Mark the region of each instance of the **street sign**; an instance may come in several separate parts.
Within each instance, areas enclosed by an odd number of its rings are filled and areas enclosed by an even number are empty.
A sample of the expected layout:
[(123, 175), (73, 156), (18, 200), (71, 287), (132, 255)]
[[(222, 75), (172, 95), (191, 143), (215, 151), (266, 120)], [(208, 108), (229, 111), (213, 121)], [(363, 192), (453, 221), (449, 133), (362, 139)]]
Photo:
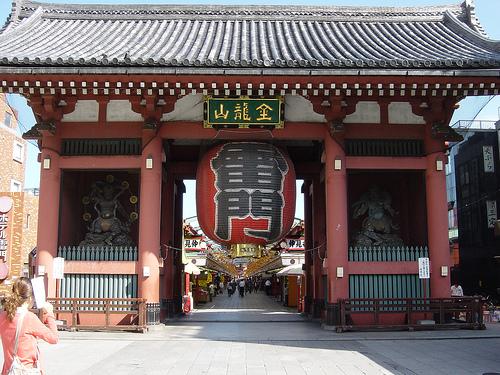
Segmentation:
[(60, 257), (57, 257), (53, 259), (53, 275), (54, 279), (64, 279), (64, 258)]
[(421, 258), (418, 258), (419, 278), (422, 279), (429, 279), (430, 277), (430, 265), (429, 258), (425, 257)]

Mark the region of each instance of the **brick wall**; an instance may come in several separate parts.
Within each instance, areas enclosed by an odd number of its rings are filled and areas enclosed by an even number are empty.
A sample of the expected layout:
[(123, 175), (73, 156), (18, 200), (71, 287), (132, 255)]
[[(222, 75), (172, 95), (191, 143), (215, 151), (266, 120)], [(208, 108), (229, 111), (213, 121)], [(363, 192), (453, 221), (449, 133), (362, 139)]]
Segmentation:
[[(3, 152), (0, 152), (0, 192), (8, 192), (13, 190), (13, 181), (19, 184), (19, 191), (23, 191), (24, 183), (26, 156), (26, 150), (27, 146), (25, 141), (18, 135), (16, 115), (13, 109), (8, 106), (6, 99), (5, 94), (0, 94), (0, 148)], [(10, 116), (10, 124), (7, 126), (8, 119)], [(21, 148), (16, 150), (19, 146)]]

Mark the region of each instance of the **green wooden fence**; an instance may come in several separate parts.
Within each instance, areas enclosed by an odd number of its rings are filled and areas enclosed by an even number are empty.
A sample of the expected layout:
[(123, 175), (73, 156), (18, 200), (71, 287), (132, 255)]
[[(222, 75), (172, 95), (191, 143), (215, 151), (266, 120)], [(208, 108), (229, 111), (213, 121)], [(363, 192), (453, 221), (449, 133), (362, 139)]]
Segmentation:
[(125, 274), (65, 274), (65, 278), (61, 280), (60, 293), (60, 298), (91, 298), (95, 299), (99, 298), (103, 299), (112, 298), (137, 298), (138, 292), (138, 282), (137, 275)]
[(77, 261), (137, 261), (138, 253), (137, 247), (127, 246), (60, 246), (58, 249), (58, 256), (66, 259), (64, 260)]
[(349, 261), (360, 262), (388, 262), (411, 261), (418, 261), (418, 258), (423, 257), (428, 257), (429, 252), (427, 246), (417, 246), (371, 247), (354, 247), (350, 246), (348, 252)]
[(425, 283), (418, 277), (418, 274), (375, 274), (359, 275), (349, 275), (349, 298), (356, 299), (370, 298), (381, 299), (391, 298), (395, 299), (418, 298), (430, 297), (430, 291), (428, 279)]

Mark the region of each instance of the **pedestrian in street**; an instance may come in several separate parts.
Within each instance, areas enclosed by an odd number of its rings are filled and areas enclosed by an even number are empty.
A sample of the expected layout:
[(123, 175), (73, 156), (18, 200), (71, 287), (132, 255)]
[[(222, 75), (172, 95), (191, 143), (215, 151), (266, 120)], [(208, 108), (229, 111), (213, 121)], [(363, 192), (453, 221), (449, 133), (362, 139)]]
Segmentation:
[(47, 302), (41, 307), (42, 315), (41, 319), (28, 310), (32, 305), (33, 292), (30, 279), (22, 277), (13, 282), (12, 291), (2, 302), (3, 310), (0, 314), (0, 333), (2, 342), (4, 357), (4, 362), (2, 370), (2, 375), (6, 374), (14, 369), (20, 369), (15, 374), (27, 373), (32, 374), (43, 374), (37, 339), (41, 339), (49, 343), (54, 344), (58, 343), (58, 337), (54, 314), (52, 305)]
[(215, 296), (215, 287), (213, 283), (210, 283), (208, 287), (209, 291), (210, 301), (211, 303), (212, 301)]
[(265, 286), (266, 294), (267, 295), (269, 296), (271, 292), (271, 282), (268, 278), (265, 282)]
[(220, 294), (223, 294), (224, 292), (224, 284), (221, 280), (219, 283), (219, 286)]
[(249, 279), (246, 284), (247, 284), (247, 292), (251, 294), (253, 289), (253, 286), (252, 281), (253, 280)]
[(229, 282), (227, 288), (228, 293), (228, 297), (231, 297), (232, 293), (233, 287), (231, 282)]
[(245, 283), (244, 279), (241, 279), (239, 283), (239, 291), (240, 297), (244, 297), (245, 293)]
[[(461, 287), (457, 281), (455, 281), (453, 285), (452, 285), (450, 289), (450, 293), (452, 298), (459, 298), (464, 296), (462, 287)], [(454, 313), (454, 316), (455, 320), (459, 321), (460, 319), (460, 312), (458, 311)]]
[(254, 292), (257, 293), (259, 289), (260, 282), (259, 280), (255, 280), (254, 285)]

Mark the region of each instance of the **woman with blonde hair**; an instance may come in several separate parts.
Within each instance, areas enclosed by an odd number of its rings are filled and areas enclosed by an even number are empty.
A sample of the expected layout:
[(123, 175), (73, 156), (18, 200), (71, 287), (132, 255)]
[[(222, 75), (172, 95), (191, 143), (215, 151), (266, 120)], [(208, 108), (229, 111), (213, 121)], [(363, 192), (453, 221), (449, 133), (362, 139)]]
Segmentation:
[[(25, 369), (31, 369), (35, 373), (44, 373), (39, 364), (40, 360), (37, 339), (39, 338), (49, 343), (54, 344), (58, 342), (57, 329), (52, 305), (47, 302), (41, 308), (42, 312), (42, 316), (41, 320), (34, 314), (28, 310), (32, 304), (32, 288), (30, 280), (24, 276), (14, 281), (11, 294), (6, 297), (2, 302), (3, 310), (0, 314), (0, 332), (4, 355), (4, 362), (1, 375), (9, 374), (16, 357)], [(19, 330), (18, 337), (16, 346), (16, 331)]]

